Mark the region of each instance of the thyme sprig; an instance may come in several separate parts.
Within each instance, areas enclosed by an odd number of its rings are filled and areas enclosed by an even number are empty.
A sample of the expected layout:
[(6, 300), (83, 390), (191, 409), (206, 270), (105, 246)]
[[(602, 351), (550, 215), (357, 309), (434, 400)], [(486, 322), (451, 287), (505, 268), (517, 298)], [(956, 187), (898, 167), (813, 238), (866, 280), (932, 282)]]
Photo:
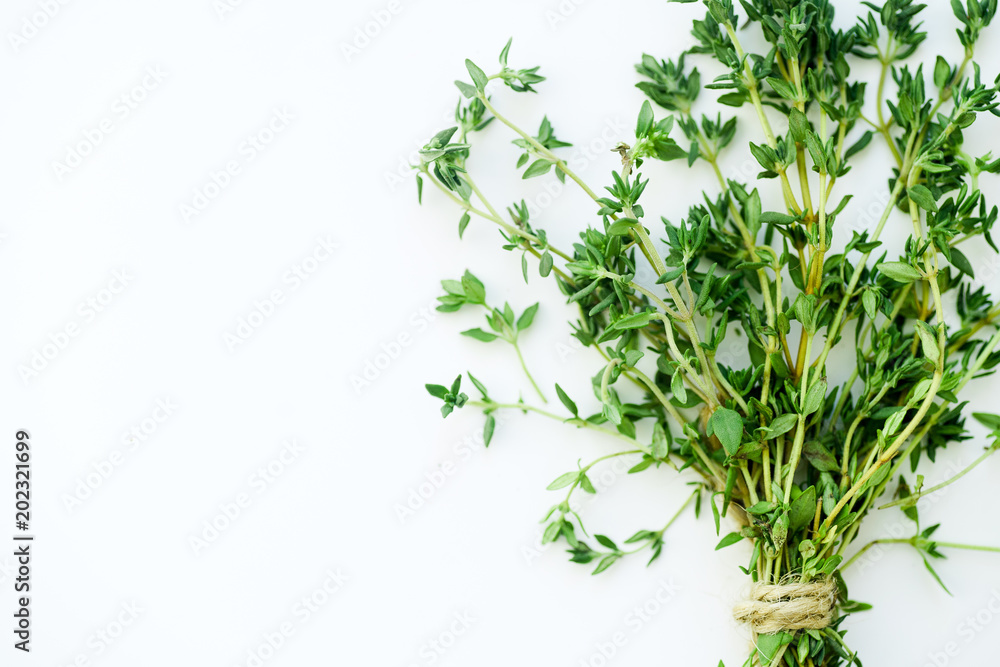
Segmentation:
[[(951, 0), (963, 57), (958, 63), (939, 56), (926, 69), (917, 56), (927, 35), (920, 17), (924, 5), (905, 0), (871, 3), (850, 29), (836, 29), (831, 0), (740, 0), (741, 17), (732, 0), (703, 0), (707, 13), (692, 25), (693, 46), (673, 60), (642, 55), (637, 86), (649, 99), (638, 109), (634, 140), (616, 147), (620, 160), (602, 190), (591, 188), (559, 153), (568, 146), (545, 116), (533, 135), (505, 117), (493, 95), (497, 83), (517, 92), (536, 92), (540, 68), (512, 69), (508, 41), (492, 76), (468, 60), (454, 127), (438, 133), (423, 149), (417, 171), (418, 197), (427, 181), (461, 208), (460, 236), (475, 216), (499, 228), (505, 251), (521, 253), (522, 277), (549, 277), (580, 311), (572, 333), (593, 354), (592, 415), (580, 413), (580, 391), (554, 387), (565, 415), (522, 402), (495, 402), (480, 381), (468, 375), (483, 397), (470, 402), (457, 378), (451, 386), (427, 385), (445, 415), (466, 405), (484, 410), (488, 445), (498, 410), (518, 410), (606, 434), (622, 447), (564, 473), (548, 487), (565, 495), (545, 516), (544, 542), (564, 541), (574, 563), (596, 563), (595, 575), (633, 552), (649, 550), (653, 562), (668, 545), (666, 531), (687, 505), (710, 505), (720, 549), (742, 542), (749, 546), (746, 575), (763, 584), (833, 578), (838, 583), (838, 619), (829, 627), (759, 635), (746, 664), (814, 667), (861, 664), (839, 629), (846, 615), (869, 607), (848, 597), (849, 566), (876, 543), (911, 547), (944, 588), (931, 563), (950, 549), (1000, 551), (999, 547), (937, 540), (938, 525), (921, 529), (917, 501), (961, 479), (1000, 448), (1000, 416), (973, 413), (992, 438), (958, 475), (927, 488), (922, 474), (908, 484), (923, 459), (933, 463), (940, 449), (975, 440), (966, 425), (965, 386), (1000, 365), (1000, 307), (984, 287), (973, 288), (976, 269), (959, 246), (973, 238), (997, 252), (992, 233), (999, 211), (979, 188), (983, 175), (1000, 172), (1000, 159), (970, 152), (963, 132), (985, 114), (998, 115), (998, 81), (985, 79), (975, 59), (976, 44), (997, 13), (997, 0)], [(621, 543), (602, 533), (591, 537), (572, 501), (575, 493), (597, 493), (589, 475), (595, 467), (620, 456), (634, 459), (630, 474), (665, 465), (695, 474), (691, 498), (660, 527), (640, 530)], [(520, 201), (500, 213), (470, 175), (475, 134), (485, 130), (510, 132), (520, 180), (547, 177), (572, 182), (594, 205), (595, 218), (570, 248), (558, 249)], [(678, 222), (648, 214), (642, 196), (654, 186), (641, 170), (648, 160), (680, 163), (707, 176), (705, 190)], [(490, 329), (463, 332), (481, 340), (505, 339), (517, 348), (517, 335), (533, 320), (537, 303), (515, 320), (513, 307), (487, 307), (483, 284), (468, 272), (461, 281), (445, 281), (440, 310), (485, 305)], [(852, 229), (844, 247), (835, 244), (835, 231), (852, 219), (851, 196), (840, 183), (858, 161), (876, 171), (883, 144), (882, 174), (889, 194), (874, 226)], [(914, 535), (854, 545), (862, 520), (876, 508), (899, 508), (914, 524)], [(757, 127), (746, 153), (760, 168), (757, 187), (723, 175), (719, 159), (733, 149), (738, 124), (748, 120)], [(877, 61), (877, 81), (859, 81), (851, 71), (857, 59)], [(692, 60), (715, 60), (723, 72), (706, 84)], [(909, 233), (902, 246), (888, 247), (882, 234), (892, 225)], [(762, 53), (749, 52), (740, 39), (756, 31), (765, 45)], [(721, 107), (712, 114), (694, 115), (707, 91)], [(658, 276), (651, 285), (637, 280), (641, 262)], [(724, 517), (731, 517), (737, 529), (722, 535)]]

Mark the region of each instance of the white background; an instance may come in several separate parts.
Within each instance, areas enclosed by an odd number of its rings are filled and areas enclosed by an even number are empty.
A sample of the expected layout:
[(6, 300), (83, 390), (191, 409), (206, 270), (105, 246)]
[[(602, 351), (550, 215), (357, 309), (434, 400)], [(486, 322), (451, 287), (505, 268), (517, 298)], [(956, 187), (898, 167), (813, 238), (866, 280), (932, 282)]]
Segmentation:
[[(618, 162), (610, 148), (630, 136), (641, 100), (632, 66), (644, 52), (671, 58), (688, 46), (690, 21), (704, 10), (662, 2), (463, 2), (452, 0), (337, 2), (249, 0), (230, 8), (210, 0), (66, 2), (40, 21), (41, 1), (11, 0), (0, 10), (4, 198), (0, 218), (0, 351), (1, 512), (12, 513), (13, 435), (28, 428), (34, 445), (33, 651), (29, 657), (12, 650), (12, 557), (0, 547), (0, 665), (255, 665), (330, 665), (690, 665), (743, 664), (749, 636), (728, 614), (743, 589), (744, 546), (717, 553), (711, 519), (685, 514), (669, 532), (660, 561), (626, 560), (600, 576), (567, 561), (561, 548), (538, 549), (539, 519), (562, 494), (544, 491), (551, 479), (616, 445), (540, 418), (506, 414), (488, 451), (477, 445), (482, 416), (466, 409), (443, 421), (422, 387), (472, 369), (498, 398), (515, 398), (524, 385), (511, 350), (457, 336), (480, 316), (432, 312), (439, 281), (471, 267), (485, 281), (491, 301), (544, 305), (524, 340), (525, 354), (551, 399), (558, 380), (588, 412), (596, 406), (586, 389), (599, 361), (591, 351), (573, 351), (566, 321), (574, 317), (551, 281), (521, 281), (518, 256), (501, 252), (495, 230), (475, 220), (460, 243), (456, 208), (432, 190), (419, 209), (406, 163), (432, 133), (448, 125), (467, 56), (489, 71), (509, 35), (513, 66), (544, 66), (537, 97), (496, 90), (496, 103), (530, 131), (547, 112), (570, 157), (589, 155), (583, 175), (596, 189)], [(955, 596), (940, 591), (913, 551), (898, 546), (849, 574), (852, 596), (876, 607), (847, 621), (848, 639), (870, 665), (992, 665), (1000, 645), (998, 556), (958, 552), (936, 566)], [(615, 478), (583, 512), (590, 527), (618, 539), (665, 522), (687, 495), (685, 482), (666, 470)], [(924, 508), (925, 526), (944, 519), (940, 539), (1000, 544), (994, 489), (1000, 460), (991, 460)], [(499, 206), (523, 197), (543, 205), (552, 175), (524, 184), (511, 169), (518, 153), (498, 124), (481, 137), (470, 164)], [(712, 178), (706, 166), (650, 165), (645, 210), (677, 220)], [(842, 220), (862, 226), (884, 190), (887, 150), (874, 142), (867, 161), (836, 188), (857, 195)], [(562, 247), (595, 217), (587, 199), (568, 187), (545, 209), (539, 222)], [(942, 3), (926, 14), (934, 33), (920, 53), (956, 55), (955, 21)], [(276, 289), (283, 299), (246, 341), (232, 349), (225, 339)], [(977, 424), (975, 440), (948, 449), (930, 481), (975, 459), (985, 441)], [(181, 213), (231, 160), (240, 169), (196, 216)], [(56, 167), (107, 119), (110, 130), (68, 174)], [(868, 521), (866, 539), (912, 527), (892, 510)], [(997, 263), (982, 247), (968, 247), (981, 278), (996, 292)], [(969, 392), (973, 408), (995, 410), (997, 383), (991, 379)], [(978, 58), (991, 79), (999, 62), (991, 31)], [(736, 146), (760, 139), (756, 122), (742, 111)], [(237, 501), (249, 500), (214, 537), (204, 528)], [(969, 133), (982, 146), (995, 143), (996, 121), (988, 118)], [(259, 151), (245, 143), (270, 125), (279, 129)], [(754, 175), (740, 149), (726, 173)], [(45, 349), (51, 354), (35, 375), (18, 371)], [(894, 217), (887, 239), (898, 245), (908, 223)], [(845, 0), (838, 22), (845, 28), (859, 3)], [(265, 641), (284, 628), (292, 632), (273, 653)], [(315, 269), (298, 285), (287, 274), (298, 266)], [(965, 618), (978, 615), (992, 623), (972, 632)], [(331, 257), (318, 247), (326, 238), (339, 246)], [(996, 179), (986, 176), (983, 187), (998, 195)], [(302, 597), (322, 602), (303, 614)], [(87, 299), (104, 301), (92, 314)]]

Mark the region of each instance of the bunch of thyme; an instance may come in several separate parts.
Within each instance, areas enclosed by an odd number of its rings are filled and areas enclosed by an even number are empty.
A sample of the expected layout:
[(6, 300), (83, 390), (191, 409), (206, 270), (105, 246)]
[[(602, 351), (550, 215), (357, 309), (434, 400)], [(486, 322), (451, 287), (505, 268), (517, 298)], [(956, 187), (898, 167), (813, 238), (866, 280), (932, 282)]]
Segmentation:
[[(554, 413), (523, 401), (497, 402), (477, 378), (467, 375), (481, 397), (470, 401), (457, 378), (450, 386), (427, 385), (445, 414), (472, 405), (486, 413), (485, 441), (490, 442), (498, 409), (531, 412), (604, 433), (626, 446), (558, 477), (549, 487), (564, 496), (547, 514), (544, 541), (565, 541), (573, 561), (605, 570), (627, 554), (646, 549), (659, 556), (667, 528), (641, 530), (619, 544), (606, 535), (589, 536), (571, 502), (574, 492), (594, 493), (590, 470), (612, 457), (635, 456), (634, 473), (663, 465), (698, 474), (690, 501), (709, 500), (717, 533), (728, 514), (739, 529), (722, 537), (717, 549), (748, 541), (750, 556), (744, 571), (757, 585), (835, 583), (835, 613), (830, 623), (787, 627), (758, 635), (745, 664), (811, 667), (861, 664), (839, 628), (847, 614), (868, 607), (849, 599), (843, 573), (868, 545), (845, 561), (867, 513), (896, 505), (916, 524), (912, 538), (888, 540), (912, 546), (938, 581), (931, 563), (947, 549), (1000, 549), (937, 541), (934, 526), (921, 527), (916, 502), (967, 474), (1000, 446), (1000, 416), (981, 413), (971, 415), (992, 432), (992, 440), (966, 470), (928, 489), (915, 466), (951, 443), (967, 441), (965, 386), (1000, 364), (1000, 309), (983, 286), (973, 288), (974, 268), (959, 246), (975, 237), (997, 250), (990, 233), (999, 213), (979, 189), (980, 174), (1000, 172), (1000, 159), (965, 152), (964, 131), (986, 111), (996, 115), (998, 83), (985, 81), (974, 59), (976, 43), (997, 12), (997, 0), (951, 0), (964, 57), (955, 64), (938, 55), (931, 69), (913, 61), (924, 38), (920, 5), (908, 0), (863, 3), (870, 9), (849, 30), (834, 29), (831, 0), (741, 0), (742, 18), (730, 0), (704, 0), (708, 13), (693, 25), (694, 46), (674, 61), (644, 55), (636, 68), (647, 100), (638, 112), (634, 142), (618, 146), (622, 164), (599, 195), (557, 153), (565, 146), (545, 118), (534, 136), (501, 115), (486, 87), (495, 79), (517, 92), (532, 92), (544, 79), (536, 68), (512, 69), (507, 42), (492, 76), (466, 60), (471, 83), (460, 81), (456, 126), (433, 136), (416, 164), (418, 197), (428, 182), (460, 207), (459, 235), (475, 217), (500, 227), (504, 250), (521, 253), (524, 280), (533, 271), (552, 279), (580, 313), (572, 335), (595, 352), (592, 388), (601, 412), (585, 416), (561, 385), (554, 390), (566, 413)], [(523, 200), (500, 213), (470, 175), (472, 135), (501, 124), (513, 133), (522, 177), (567, 177), (593, 200), (596, 217), (570, 249), (558, 249), (529, 216)], [(650, 182), (639, 171), (647, 159), (709, 166), (711, 185), (680, 222), (651, 219), (640, 202)], [(837, 188), (855, 160), (881, 142), (889, 197), (874, 228), (854, 229), (844, 248), (831, 244), (839, 221), (852, 220), (850, 196)], [(483, 283), (468, 271), (459, 280), (444, 280), (440, 310), (484, 306), (488, 328), (463, 332), (484, 342), (503, 339), (517, 347), (517, 335), (531, 325), (538, 304), (516, 317), (513, 308), (490, 306)], [(751, 108), (760, 136), (746, 147), (761, 169), (759, 188), (724, 177), (718, 161), (736, 137), (737, 116), (694, 117), (693, 106), (703, 90), (717, 91), (721, 106)], [(858, 59), (876, 60), (880, 73), (874, 86), (851, 76)], [(693, 59), (714, 59), (725, 72), (704, 86)], [(716, 356), (726, 340), (744, 350), (741, 366), (729, 367)], [(888, 224), (911, 230), (902, 247), (887, 248), (881, 236)], [(856, 362), (848, 377), (827, 372), (834, 351)], [(762, 35), (766, 53), (747, 52), (739, 36), (749, 31)], [(653, 285), (637, 282), (638, 262), (648, 263), (657, 277)]]

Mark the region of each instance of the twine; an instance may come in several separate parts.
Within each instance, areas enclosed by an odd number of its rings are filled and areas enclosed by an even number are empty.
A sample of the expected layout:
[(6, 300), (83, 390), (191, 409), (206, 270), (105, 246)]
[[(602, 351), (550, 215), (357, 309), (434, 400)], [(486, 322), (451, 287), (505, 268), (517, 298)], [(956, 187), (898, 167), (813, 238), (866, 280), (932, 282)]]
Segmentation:
[(832, 624), (838, 586), (832, 579), (803, 583), (788, 583), (772, 585), (758, 583), (753, 586), (749, 599), (736, 605), (733, 611), (736, 620), (750, 625), (757, 634), (764, 634), (801, 629), (822, 629)]

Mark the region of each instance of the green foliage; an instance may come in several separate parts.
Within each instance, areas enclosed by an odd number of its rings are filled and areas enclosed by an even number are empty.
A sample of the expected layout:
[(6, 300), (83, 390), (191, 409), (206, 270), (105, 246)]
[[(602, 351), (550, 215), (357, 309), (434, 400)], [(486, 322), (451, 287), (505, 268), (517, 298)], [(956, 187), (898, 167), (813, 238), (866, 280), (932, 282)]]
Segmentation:
[[(991, 250), (998, 211), (980, 188), (980, 181), (1000, 172), (1000, 159), (966, 145), (964, 130), (986, 114), (997, 115), (997, 82), (986, 79), (975, 59), (976, 44), (996, 13), (997, 0), (952, 0), (962, 58), (917, 61), (926, 33), (921, 4), (908, 0), (866, 3), (854, 26), (839, 29), (831, 0), (704, 0), (706, 14), (692, 24), (693, 47), (671, 61), (644, 54), (636, 68), (647, 101), (635, 110), (635, 140), (615, 146), (619, 161), (595, 191), (556, 152), (571, 144), (559, 139), (547, 115), (531, 135), (500, 114), (486, 89), (491, 80), (533, 93), (538, 68), (509, 68), (509, 41), (493, 75), (466, 61), (471, 84), (462, 82), (455, 127), (435, 135), (419, 154), (418, 197), (428, 183), (461, 207), (460, 234), (475, 216), (500, 227), (503, 250), (521, 253), (521, 274), (527, 282), (532, 261), (577, 311), (570, 335), (591, 351), (571, 357), (588, 368), (589, 387), (554, 386), (561, 405), (552, 412), (523, 402), (497, 403), (470, 374), (483, 399), (470, 402), (459, 387), (427, 386), (446, 414), (466, 404), (484, 410), (484, 439), (493, 438), (497, 410), (518, 410), (605, 435), (621, 448), (558, 476), (548, 488), (564, 496), (544, 517), (543, 543), (564, 542), (573, 562), (589, 564), (596, 575), (635, 551), (651, 551), (653, 562), (671, 542), (664, 535), (680, 510), (660, 530), (625, 528), (626, 540), (588, 532), (574, 499), (598, 492), (592, 470), (617, 456), (629, 458), (629, 475), (673, 467), (690, 479), (695, 515), (707, 497), (721, 548), (742, 545), (746, 572), (755, 582), (832, 579), (838, 584), (838, 620), (825, 629), (760, 635), (747, 664), (830, 667), (860, 664), (839, 627), (845, 615), (870, 608), (849, 598), (843, 573), (866, 548), (854, 549), (860, 523), (894, 487), (893, 505), (917, 525), (913, 537), (881, 541), (912, 546), (941, 585), (932, 563), (948, 548), (996, 549), (936, 541), (937, 526), (921, 529), (917, 500), (955, 481), (1000, 447), (1000, 418), (982, 412), (972, 416), (991, 432), (991, 442), (967, 470), (927, 490), (920, 474), (911, 488), (900, 473), (974, 438), (966, 426), (966, 386), (1000, 366), (1000, 310), (987, 288), (972, 283), (978, 270), (960, 244), (981, 238)], [(471, 177), (473, 133), (507, 130), (519, 150), (514, 178), (560, 179), (593, 201), (595, 217), (580, 228), (572, 246), (559, 249), (532, 219), (523, 200), (500, 213)], [(537, 303), (521, 312), (489, 305), (484, 284), (468, 272), (459, 280), (444, 281), (439, 310), (483, 307), (487, 326), (462, 332), (479, 341), (505, 340), (517, 349), (518, 335), (535, 322)], [(838, 231), (843, 215), (853, 222), (861, 215), (840, 180), (860, 161), (884, 179), (890, 195), (864, 230)], [(643, 194), (655, 189), (686, 197), (668, 175), (687, 168), (706, 181), (683, 216), (651, 225)], [(723, 176), (722, 156), (761, 166), (754, 184)], [(692, 110), (703, 89), (716, 92), (719, 109), (696, 118)], [(877, 79), (861, 81), (851, 69), (860, 58), (874, 61)], [(718, 76), (704, 83), (694, 60), (707, 60)], [(909, 237), (891, 248), (883, 238), (891, 226)], [(748, 53), (740, 37), (749, 30), (762, 49)], [(721, 531), (725, 517), (735, 517), (735, 530)], [(748, 137), (736, 146), (738, 121)], [(563, 233), (574, 221), (556, 220)]]

